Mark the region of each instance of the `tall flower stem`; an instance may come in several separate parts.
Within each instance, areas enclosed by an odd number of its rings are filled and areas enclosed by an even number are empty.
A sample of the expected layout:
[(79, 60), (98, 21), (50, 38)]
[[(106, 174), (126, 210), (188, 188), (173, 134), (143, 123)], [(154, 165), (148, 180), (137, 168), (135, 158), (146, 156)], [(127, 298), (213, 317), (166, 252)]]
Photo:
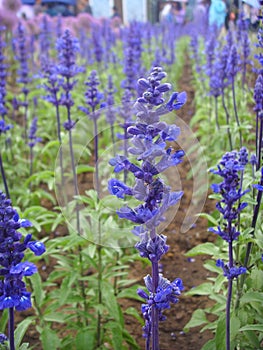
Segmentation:
[[(95, 177), (96, 189), (99, 197), (100, 192), (99, 175), (99, 170), (98, 157), (99, 159), (98, 152), (98, 129), (97, 120), (95, 116), (94, 121), (94, 154), (95, 160), (94, 158), (95, 164)], [(100, 236), (99, 239), (100, 241)], [(93, 112), (94, 114), (94, 111)]]
[(6, 178), (3, 164), (1, 152), (0, 153), (0, 168), (2, 179), (4, 184), (5, 192), (8, 198), (10, 198), (10, 195), (8, 187)]
[(159, 350), (159, 322), (164, 320), (163, 310), (169, 308), (171, 303), (176, 303), (183, 288), (182, 280), (178, 278), (171, 282), (159, 272), (158, 263), (169, 248), (166, 243), (167, 237), (162, 234), (157, 234), (157, 227), (165, 211), (171, 206), (177, 203), (183, 195), (183, 191), (171, 192), (170, 187), (166, 185), (159, 175), (161, 173), (171, 166), (175, 166), (180, 163), (184, 154), (182, 150), (173, 152), (172, 148), (166, 148), (166, 141), (175, 141), (181, 130), (175, 125), (169, 125), (164, 122), (160, 122), (160, 116), (169, 112), (180, 109), (186, 101), (186, 93), (173, 92), (166, 103), (163, 95), (171, 89), (170, 83), (160, 83), (166, 74), (161, 67), (154, 67), (147, 79), (142, 78), (138, 80), (141, 95), (134, 104), (134, 110), (137, 118), (135, 123), (123, 125), (127, 129), (132, 147), (127, 148), (127, 152), (137, 156), (139, 165), (132, 163), (125, 155), (118, 155), (109, 162), (113, 167), (116, 173), (126, 170), (133, 174), (135, 181), (134, 187), (130, 187), (117, 179), (111, 179), (108, 183), (109, 193), (123, 199), (127, 196), (133, 196), (140, 202), (134, 209), (126, 205), (116, 212), (120, 218), (129, 220), (136, 224), (132, 232), (140, 239), (135, 245), (141, 256), (150, 260), (153, 274), (145, 276), (144, 280), (147, 288), (147, 292), (139, 288), (136, 293), (147, 301), (141, 307), (145, 323), (143, 330), (143, 336), (146, 340), (145, 345), (145, 350)]
[[(257, 156), (258, 156), (257, 161), (256, 170), (259, 170), (261, 165), (261, 161), (262, 145), (263, 129), (263, 122), (262, 117), (259, 117), (260, 122), (259, 131), (258, 141)], [(257, 119), (258, 121), (258, 118)]]
[(24, 120), (25, 126), (24, 124), (25, 131), (24, 129), (25, 137), (25, 142), (27, 142), (28, 126), (28, 106), (27, 93), (24, 93)]
[(61, 130), (60, 117), (59, 106), (57, 102), (56, 107), (56, 111), (57, 129), (57, 135), (59, 143), (59, 161), (60, 167), (61, 185), (63, 189), (64, 187), (64, 180), (63, 163), (63, 152), (62, 147)]
[[(102, 304), (102, 255), (101, 234), (101, 225), (100, 220), (99, 218), (98, 225), (98, 305)], [(95, 177), (96, 187), (98, 198), (99, 201), (100, 194), (99, 173), (99, 166), (98, 162), (99, 158), (98, 152), (99, 148), (98, 143), (98, 128), (96, 115), (93, 119), (94, 123), (94, 148), (95, 160), (94, 158), (95, 164)], [(99, 310), (98, 309), (97, 318), (97, 347), (98, 349), (101, 345), (101, 314)], [(95, 109), (93, 109), (92, 113), (95, 114)]]
[[(253, 215), (251, 227), (252, 229), (251, 236), (254, 237), (255, 229), (258, 217), (260, 207), (262, 198), (262, 192), (263, 191), (259, 190), (257, 196), (256, 202), (257, 202), (256, 206), (255, 206)], [(250, 254), (252, 247), (252, 242), (249, 242), (247, 248), (244, 262), (244, 266), (247, 267), (248, 265)], [(260, 186), (263, 186), (263, 176), (261, 173)]]
[[(78, 194), (78, 184), (76, 171), (75, 164), (75, 160), (73, 147), (72, 132), (72, 128), (69, 128), (69, 145), (70, 151), (71, 165), (73, 177), (74, 193), (76, 197)], [(80, 236), (80, 224), (79, 207), (77, 202), (76, 207), (76, 213), (77, 227), (77, 231)], [(67, 105), (67, 114), (68, 122), (71, 123), (71, 109), (69, 105)], [(68, 87), (70, 84), (69, 79), (67, 76), (67, 83)], [(69, 93), (67, 90), (66, 96), (67, 94), (67, 99), (69, 99)]]
[[(101, 305), (102, 301), (102, 247), (100, 244), (98, 247), (98, 304)], [(100, 348), (102, 344), (101, 343), (101, 323), (102, 319), (100, 311), (98, 309), (97, 316), (97, 348)], [(100, 222), (99, 225), (100, 227)]]
[[(158, 309), (153, 304), (151, 312), (152, 314), (152, 350), (159, 350), (159, 316)], [(157, 290), (159, 277), (158, 265), (158, 261), (154, 261), (153, 263), (152, 261), (152, 271), (153, 289), (153, 293), (155, 294)]]
[(258, 159), (259, 143), (259, 134), (258, 136), (259, 130), (259, 114), (257, 110), (256, 115), (256, 127), (255, 134), (256, 138), (255, 140), (255, 144), (256, 156), (258, 160), (259, 158)]
[(12, 307), (8, 309), (9, 311), (9, 319), (8, 323), (9, 327), (8, 331), (9, 333), (9, 340), (10, 350), (15, 350), (14, 332), (14, 308)]
[(218, 99), (219, 98), (215, 97), (215, 117), (217, 130), (218, 130), (220, 129), (218, 117)]
[(232, 152), (233, 148), (233, 145), (231, 136), (230, 125), (230, 118), (229, 114), (225, 101), (225, 97), (224, 90), (222, 90), (222, 101), (223, 107), (225, 111), (226, 118), (227, 130), (228, 137), (230, 149)]
[[(231, 278), (229, 278), (228, 283), (228, 290), (226, 308), (226, 350), (230, 350), (230, 315), (231, 307), (232, 291), (233, 279)], [(233, 266), (233, 245), (232, 240), (231, 240), (228, 245), (229, 263), (229, 268), (231, 269)], [(231, 222), (229, 225), (229, 232), (231, 232)]]
[(234, 112), (237, 125), (239, 129), (239, 133), (240, 149), (242, 146), (242, 133), (240, 129), (240, 123), (237, 111), (236, 99), (235, 92), (234, 79), (232, 76), (231, 83), (232, 89), (232, 93), (234, 108)]
[(32, 176), (33, 172), (33, 147), (31, 147), (30, 150), (30, 178)]

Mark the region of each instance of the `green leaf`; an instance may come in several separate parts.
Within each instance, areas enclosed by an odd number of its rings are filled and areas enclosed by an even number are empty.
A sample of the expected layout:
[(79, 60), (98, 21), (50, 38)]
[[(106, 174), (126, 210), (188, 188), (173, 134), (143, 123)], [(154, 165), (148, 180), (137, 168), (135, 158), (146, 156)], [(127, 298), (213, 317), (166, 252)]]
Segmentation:
[(94, 170), (95, 172), (94, 167), (87, 165), (86, 165), (80, 164), (82, 165), (78, 165), (76, 169), (76, 173), (79, 174), (89, 172), (94, 172)]
[(140, 348), (133, 337), (130, 334), (127, 330), (123, 329), (123, 337), (126, 342), (130, 345), (130, 350), (140, 350)]
[(114, 350), (117, 350), (122, 349), (123, 341), (122, 329), (121, 328), (117, 322), (109, 321), (111, 322), (107, 322), (106, 327), (106, 328), (110, 330), (111, 337)]
[(142, 326), (144, 325), (144, 320), (139, 313), (138, 310), (133, 307), (131, 307), (127, 308), (124, 312), (125, 314), (133, 316), (135, 319), (139, 321)]
[(6, 326), (8, 322), (9, 317), (8, 310), (9, 309), (4, 309), (2, 312), (2, 313), (0, 321), (0, 333), (5, 333)]
[(30, 280), (32, 284), (33, 288), (32, 288), (34, 292), (33, 293), (35, 299), (36, 305), (40, 307), (44, 298), (45, 293), (44, 292), (40, 275), (37, 273), (30, 277)]
[(261, 292), (248, 292), (242, 296), (240, 300), (241, 303), (245, 303), (258, 302), (261, 304), (262, 304), (263, 298), (263, 293)]
[(23, 321), (19, 323), (15, 331), (15, 347), (18, 348), (20, 348), (19, 347), (26, 332), (29, 326), (30, 326), (34, 319), (33, 317), (27, 317), (27, 318), (23, 320)]
[(200, 213), (200, 215), (199, 216), (207, 219), (208, 220), (209, 226), (218, 226), (218, 222), (212, 215), (205, 213)]
[(210, 283), (204, 283), (200, 285), (196, 287), (195, 287), (187, 292), (183, 294), (187, 296), (196, 295), (210, 295), (212, 292), (212, 284)]
[(29, 349), (29, 343), (25, 343), (21, 344), (21, 346), (19, 348), (19, 350), (25, 350)]
[(254, 289), (258, 290), (262, 290), (263, 288), (263, 270), (253, 269), (249, 277), (250, 280), (251, 278), (252, 284)]
[(240, 327), (240, 321), (238, 317), (234, 315), (233, 315), (230, 320), (230, 340), (233, 341), (236, 337), (237, 333), (238, 334)]
[(247, 325), (243, 327), (242, 327), (239, 329), (240, 333), (242, 331), (258, 331), (263, 332), (263, 324), (250, 324), (252, 325)]
[(204, 310), (200, 309), (196, 310), (195, 310), (190, 320), (184, 327), (184, 331), (187, 332), (190, 330), (188, 329), (195, 327), (208, 323), (208, 321), (205, 314)]
[(47, 321), (51, 322), (64, 323), (65, 321), (65, 315), (63, 313), (57, 312), (52, 312), (54, 313), (45, 314), (44, 316), (44, 320)]
[(206, 343), (204, 345), (201, 349), (202, 350), (215, 350), (216, 345), (215, 344), (215, 339), (212, 339), (210, 340)]
[(79, 331), (76, 337), (76, 350), (81, 350), (94, 349), (95, 342), (97, 331), (96, 329), (90, 328), (88, 329), (86, 329)]
[(226, 336), (226, 318), (225, 314), (224, 314), (220, 316), (217, 322), (216, 334), (215, 335), (216, 350), (226, 350), (226, 340), (225, 342)]
[(260, 347), (260, 342), (255, 332), (253, 331), (244, 331), (244, 335), (248, 341), (248, 342), (253, 349), (259, 349)]
[(46, 327), (41, 331), (40, 335), (41, 343), (42, 341), (43, 350), (48, 350), (53, 349), (51, 350), (56, 350), (60, 348), (60, 341), (55, 331), (54, 331), (48, 327)]
[(137, 289), (140, 287), (137, 285), (135, 285), (128, 288), (126, 288), (120, 292), (117, 296), (117, 298), (127, 298), (140, 301), (144, 301), (143, 300), (137, 293)]
[(219, 250), (217, 246), (214, 244), (210, 242), (205, 242), (207, 243), (200, 244), (196, 246), (190, 250), (186, 253), (184, 254), (189, 257), (200, 255), (204, 255), (202, 254), (209, 255), (217, 255)]
[[(114, 291), (111, 291), (107, 288), (102, 288), (106, 291), (103, 294), (103, 298), (105, 305), (105, 306), (108, 310), (108, 311), (112, 318), (113, 318), (117, 321), (119, 321), (120, 316), (119, 313), (119, 306), (116, 300), (116, 298), (113, 292)], [(108, 285), (104, 283), (105, 287), (106, 286)]]

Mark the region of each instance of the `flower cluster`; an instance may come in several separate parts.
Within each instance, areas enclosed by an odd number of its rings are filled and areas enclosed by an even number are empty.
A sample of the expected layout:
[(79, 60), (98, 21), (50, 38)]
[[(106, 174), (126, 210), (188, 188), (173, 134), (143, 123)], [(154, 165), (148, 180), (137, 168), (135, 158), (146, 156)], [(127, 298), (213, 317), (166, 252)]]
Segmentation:
[(169, 125), (160, 120), (160, 116), (182, 107), (186, 100), (186, 93), (173, 92), (166, 103), (165, 93), (172, 89), (170, 84), (160, 82), (167, 76), (161, 67), (155, 67), (147, 79), (142, 78), (137, 81), (141, 95), (133, 106), (137, 118), (135, 123), (131, 123), (127, 128), (127, 136), (130, 140), (131, 145), (128, 149), (129, 153), (137, 159), (136, 163), (132, 163), (126, 156), (118, 155), (110, 161), (115, 173), (125, 172), (132, 174), (135, 179), (134, 187), (130, 187), (118, 179), (111, 179), (108, 183), (109, 192), (119, 198), (127, 196), (132, 196), (140, 202), (135, 208), (125, 206), (116, 211), (119, 217), (137, 224), (132, 231), (139, 239), (135, 246), (141, 256), (150, 260), (152, 265), (152, 277), (147, 276), (145, 280), (149, 295), (141, 290), (137, 292), (148, 302), (141, 307), (145, 321), (144, 334), (148, 344), (152, 336), (152, 343), (156, 345), (158, 336), (158, 321), (163, 319), (162, 310), (168, 308), (170, 302), (177, 302), (177, 297), (183, 288), (181, 280), (169, 281), (163, 278), (158, 271), (158, 264), (161, 258), (169, 249), (165, 235), (156, 233), (156, 229), (165, 218), (165, 213), (169, 207), (175, 205), (183, 195), (182, 191), (171, 191), (170, 187), (166, 185), (160, 175), (165, 170), (180, 163), (184, 154), (182, 150), (174, 150), (166, 144), (168, 142), (177, 140), (181, 130), (175, 125)]
[(41, 140), (43, 139), (36, 136), (37, 128), (37, 123), (38, 119), (36, 116), (34, 119), (33, 117), (32, 123), (30, 128), (28, 137), (29, 141), (28, 144), (30, 148), (33, 148), (36, 144), (37, 143), (43, 141)]
[[(19, 62), (20, 66), (18, 70), (17, 69), (18, 77), (17, 82), (23, 84), (22, 91), (25, 96), (27, 96), (29, 92), (28, 85), (28, 84), (31, 80), (29, 76), (28, 57), (29, 59), (26, 37), (26, 32), (24, 26), (19, 22), (17, 29), (16, 37), (13, 42), (13, 46), (15, 51), (15, 57), (18, 62)], [(20, 103), (21, 107), (22, 105), (26, 107), (28, 104), (27, 100)]]
[(22, 261), (24, 257), (24, 252), (28, 247), (35, 255), (40, 256), (45, 252), (45, 245), (41, 242), (31, 240), (32, 236), (30, 233), (23, 239), (21, 234), (17, 230), (22, 227), (28, 227), (32, 225), (28, 220), (20, 219), (18, 214), (11, 204), (11, 202), (4, 193), (0, 192), (0, 274), (1, 278), (0, 283), (0, 309), (11, 308), (15, 307), (18, 311), (27, 309), (31, 307), (31, 302), (30, 297), (31, 293), (26, 290), (25, 284), (22, 280), (24, 276), (30, 276), (37, 272), (37, 268), (33, 263), (26, 261)]
[(5, 99), (6, 95), (6, 86), (7, 72), (7, 68), (8, 66), (5, 62), (6, 57), (4, 55), (4, 49), (6, 45), (3, 38), (2, 32), (4, 32), (5, 28), (6, 27), (0, 26), (0, 78), (1, 76), (0, 83), (0, 115), (3, 119), (7, 112), (6, 103)]
[(105, 107), (105, 102), (103, 102), (104, 98), (104, 94), (98, 90), (98, 85), (99, 87), (100, 83), (97, 73), (97, 71), (93, 70), (90, 74), (85, 84), (87, 87), (85, 94), (85, 101), (88, 107), (86, 107), (80, 106), (79, 109), (88, 115), (90, 115), (92, 119), (96, 119), (98, 118), (100, 114), (99, 113), (95, 113), (95, 110), (101, 108)]
[(79, 50), (79, 43), (77, 39), (72, 37), (70, 30), (65, 30), (64, 34), (57, 40), (57, 46), (59, 63), (55, 66), (55, 70), (57, 75), (62, 77), (63, 81), (61, 85), (64, 91), (61, 96), (59, 103), (67, 108), (67, 115), (68, 119), (63, 125), (66, 130), (69, 131), (75, 126), (75, 122), (71, 120), (71, 115), (70, 111), (74, 103), (71, 93), (78, 80), (73, 79), (78, 73), (83, 72), (83, 68), (78, 66), (76, 63), (76, 57)]
[(160, 274), (159, 275), (158, 287), (155, 293), (153, 291), (153, 283), (152, 279), (150, 275), (148, 275), (144, 278), (145, 284), (149, 292), (148, 294), (143, 290), (139, 288), (137, 292), (139, 296), (146, 300), (147, 304), (142, 304), (142, 311), (144, 318), (146, 321), (145, 325), (143, 328), (144, 333), (142, 337), (148, 338), (151, 333), (151, 316), (152, 308), (154, 307), (158, 310), (158, 314), (159, 320), (163, 321), (167, 318), (163, 315), (162, 311), (170, 308), (170, 303), (176, 304), (178, 301), (178, 296), (180, 296), (181, 292), (184, 288), (183, 285), (182, 280), (178, 278), (171, 282)]
[[(217, 170), (212, 170), (213, 173), (222, 177), (223, 181), (219, 184), (213, 184), (212, 188), (215, 193), (220, 193), (222, 199), (216, 205), (216, 207), (223, 217), (223, 225), (216, 228), (218, 229), (210, 228), (209, 230), (219, 235), (221, 238), (229, 243), (229, 249), (232, 249), (232, 242), (237, 239), (240, 234), (237, 228), (236, 222), (241, 211), (247, 206), (247, 202), (242, 202), (242, 198), (249, 190), (242, 191), (242, 187), (239, 174), (243, 172), (245, 166), (248, 162), (248, 157), (247, 150), (243, 147), (239, 152), (233, 151), (225, 154), (220, 162)], [(222, 268), (225, 276), (232, 278), (236, 277), (240, 274), (245, 273), (245, 268), (235, 268), (232, 257), (232, 253), (230, 253), (231, 260), (227, 266), (221, 259), (216, 265)]]
[(216, 263), (216, 266), (221, 267), (224, 273), (224, 276), (228, 278), (229, 279), (237, 278), (240, 275), (246, 273), (247, 269), (241, 266), (237, 267), (233, 266), (234, 267), (229, 267), (229, 264), (225, 264), (221, 259), (218, 259)]

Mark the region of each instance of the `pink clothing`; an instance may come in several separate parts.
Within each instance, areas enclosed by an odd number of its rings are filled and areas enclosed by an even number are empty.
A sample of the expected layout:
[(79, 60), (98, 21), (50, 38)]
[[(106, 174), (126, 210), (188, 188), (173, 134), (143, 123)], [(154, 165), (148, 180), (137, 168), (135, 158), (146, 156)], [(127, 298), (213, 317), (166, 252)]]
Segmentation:
[(186, 10), (182, 9), (178, 11), (176, 11), (174, 18), (175, 16), (175, 23), (179, 24), (183, 24), (185, 19), (185, 11)]

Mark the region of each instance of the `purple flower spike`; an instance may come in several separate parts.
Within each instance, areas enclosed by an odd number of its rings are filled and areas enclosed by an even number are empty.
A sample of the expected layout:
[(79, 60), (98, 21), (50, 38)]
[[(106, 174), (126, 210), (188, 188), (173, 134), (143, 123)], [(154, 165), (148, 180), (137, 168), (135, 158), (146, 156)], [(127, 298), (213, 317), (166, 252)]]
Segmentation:
[(0, 192), (0, 257), (0, 276), (2, 276), (0, 282), (0, 309), (11, 308), (15, 308), (20, 311), (31, 307), (30, 297), (31, 293), (27, 292), (25, 284), (23, 281), (23, 276), (30, 276), (38, 271), (36, 267), (32, 262), (22, 262), (24, 255), (24, 251), (29, 247), (37, 255), (41, 255), (46, 251), (43, 242), (31, 241), (32, 234), (28, 234), (23, 241), (22, 236), (17, 230), (22, 227), (26, 227), (30, 226), (30, 222), (27, 220), (21, 220), (16, 212), (11, 205), (11, 201), (7, 199), (4, 193)]
[[(171, 84), (160, 82), (167, 76), (161, 67), (154, 67), (147, 78), (138, 79), (138, 91), (140, 95), (134, 105), (133, 111), (136, 115), (136, 120), (134, 124), (129, 114), (129, 123), (127, 123), (125, 139), (131, 146), (127, 148), (125, 156), (117, 155), (109, 162), (114, 168), (115, 174), (124, 171), (124, 178), (130, 175), (134, 177), (135, 184), (132, 189), (117, 179), (111, 179), (108, 184), (109, 192), (122, 199), (126, 195), (131, 195), (140, 203), (135, 207), (124, 206), (117, 211), (119, 218), (128, 220), (136, 224), (132, 231), (139, 239), (135, 246), (141, 257), (146, 258), (152, 263), (152, 275), (144, 278), (148, 293), (139, 288), (138, 294), (148, 302), (142, 305), (142, 312), (145, 322), (143, 329), (143, 336), (146, 340), (146, 348), (150, 350), (151, 344), (155, 344), (153, 350), (159, 349), (158, 330), (158, 322), (166, 319), (162, 313), (164, 309), (170, 308), (170, 304), (178, 302), (178, 297), (183, 287), (181, 280), (177, 279), (171, 282), (162, 277), (159, 273), (159, 261), (169, 248), (166, 243), (167, 237), (161, 234), (157, 234), (157, 228), (165, 219), (165, 213), (169, 207), (178, 203), (184, 192), (180, 191), (172, 192), (170, 187), (161, 179), (160, 174), (167, 169), (180, 163), (185, 153), (181, 150), (173, 150), (172, 147), (167, 146), (167, 142), (176, 141), (180, 133), (180, 129), (175, 125), (168, 125), (159, 119), (163, 115), (180, 108), (186, 103), (186, 93), (173, 92), (166, 103), (166, 95), (171, 89)], [(134, 164), (129, 160), (128, 153), (136, 157)]]
[(33, 118), (31, 126), (29, 131), (28, 140), (29, 138), (28, 146), (31, 148), (33, 148), (37, 143), (42, 141), (42, 138), (40, 138), (36, 136), (37, 128), (37, 124), (38, 118), (36, 117), (34, 118)]

